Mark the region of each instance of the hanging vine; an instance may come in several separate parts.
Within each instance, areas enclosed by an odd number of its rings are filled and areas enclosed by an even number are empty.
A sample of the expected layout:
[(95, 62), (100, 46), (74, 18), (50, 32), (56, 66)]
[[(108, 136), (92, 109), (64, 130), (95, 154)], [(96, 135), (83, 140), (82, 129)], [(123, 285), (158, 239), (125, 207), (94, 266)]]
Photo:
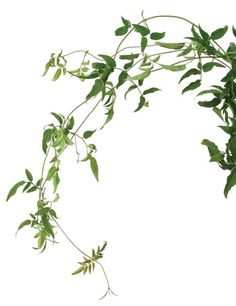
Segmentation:
[[(229, 171), (224, 191), (225, 198), (236, 183), (236, 61), (236, 44), (232, 41), (225, 49), (217, 42), (228, 32), (228, 25), (209, 33), (200, 26), (180, 16), (160, 15), (144, 18), (142, 13), (142, 21), (134, 23), (122, 17), (121, 24), (115, 31), (115, 35), (122, 38), (113, 55), (101, 54), (95, 55), (86, 50), (77, 50), (64, 55), (62, 51), (58, 54), (52, 53), (45, 67), (44, 76), (53, 70), (53, 81), (68, 75), (82, 81), (92, 81), (92, 87), (82, 102), (69, 112), (67, 116), (53, 112), (51, 114), (54, 120), (45, 126), (42, 139), (42, 148), (44, 157), (40, 174), (35, 180), (30, 170), (25, 169), (25, 179), (18, 182), (11, 188), (7, 196), (7, 201), (16, 194), (19, 188), (23, 188), (24, 193), (38, 192), (38, 198), (35, 211), (29, 214), (28, 218), (19, 225), (18, 230), (26, 226), (32, 227), (37, 243), (35, 249), (42, 252), (46, 249), (48, 242), (55, 242), (55, 231), (58, 227), (71, 244), (80, 252), (83, 257), (79, 262), (77, 268), (72, 274), (91, 273), (97, 265), (102, 269), (107, 285), (107, 290), (103, 297), (113, 292), (104, 268), (100, 261), (107, 244), (106, 242), (92, 250), (90, 254), (86, 253), (71, 240), (58, 222), (57, 214), (54, 207), (54, 203), (59, 201), (60, 165), (64, 152), (75, 145), (78, 161), (87, 162), (96, 180), (99, 181), (99, 170), (96, 158), (96, 145), (90, 141), (96, 133), (111, 121), (114, 115), (118, 92), (121, 87), (126, 87), (125, 100), (131, 91), (138, 93), (137, 106), (133, 111), (136, 112), (149, 106), (149, 96), (160, 91), (155, 82), (152, 87), (145, 87), (146, 80), (155, 73), (162, 70), (168, 70), (172, 72), (185, 72), (180, 78), (179, 83), (187, 83), (183, 86), (182, 93), (193, 90), (200, 89), (204, 74), (217, 69), (224, 71), (224, 75), (219, 84), (212, 85), (196, 94), (201, 100), (197, 103), (203, 107), (212, 109), (222, 122), (219, 128), (228, 135), (228, 140), (224, 149), (220, 150), (215, 143), (207, 139), (203, 139), (202, 144), (206, 146), (210, 155), (210, 161), (218, 164), (221, 169)], [(153, 20), (161, 18), (178, 19), (190, 24), (191, 31), (188, 37), (178, 42), (170, 42), (165, 39), (166, 33), (159, 27), (155, 27), (153, 32), (148, 24)], [(96, 129), (84, 131), (83, 126), (96, 111), (99, 105), (103, 106), (105, 114), (104, 122)], [(67, 68), (70, 55), (81, 52), (82, 59), (78, 66), (72, 70)], [(89, 111), (79, 123), (75, 122), (74, 114), (86, 105), (91, 107)], [(132, 33), (136, 36), (138, 43), (134, 46), (124, 45)], [(85, 155), (78, 150), (78, 142), (83, 143)], [(236, 38), (236, 29), (232, 26), (232, 33)], [(174, 55), (177, 59), (170, 61), (169, 56)], [(187, 82), (187, 78), (192, 78), (191, 82)]]

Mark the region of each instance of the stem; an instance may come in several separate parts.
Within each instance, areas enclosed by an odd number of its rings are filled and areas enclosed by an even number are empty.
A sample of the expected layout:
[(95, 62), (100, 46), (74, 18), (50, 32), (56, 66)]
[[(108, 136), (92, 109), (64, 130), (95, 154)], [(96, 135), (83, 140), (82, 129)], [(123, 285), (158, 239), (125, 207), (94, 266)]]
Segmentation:
[(74, 51), (69, 53), (63, 56), (66, 57), (67, 57), (75, 53), (86, 53), (97, 60), (101, 61), (102, 60), (91, 53), (87, 50), (76, 50)]
[[(66, 238), (81, 254), (90, 259), (93, 260), (93, 258), (80, 249), (71, 239), (66, 233), (64, 230), (53, 216), (52, 218), (54, 222), (55, 222), (57, 226), (61, 231)], [(96, 262), (101, 268), (105, 277), (107, 283), (108, 289), (107, 291), (111, 290), (110, 283), (107, 275), (105, 270), (103, 266), (100, 262), (96, 261)]]

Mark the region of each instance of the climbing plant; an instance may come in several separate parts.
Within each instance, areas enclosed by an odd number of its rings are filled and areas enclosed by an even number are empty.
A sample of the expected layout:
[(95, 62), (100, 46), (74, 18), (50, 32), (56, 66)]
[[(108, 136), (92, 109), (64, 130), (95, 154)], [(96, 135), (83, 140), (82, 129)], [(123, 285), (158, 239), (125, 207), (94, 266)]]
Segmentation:
[[(125, 88), (124, 98), (127, 99), (131, 91), (136, 92), (137, 105), (134, 112), (146, 109), (159, 91), (158, 81), (153, 82), (153, 86), (146, 86), (146, 80), (152, 75), (163, 70), (182, 74), (179, 80), (182, 86), (182, 94), (198, 89), (197, 97), (199, 98), (198, 104), (202, 107), (211, 109), (220, 119), (222, 123), (218, 127), (229, 136), (225, 148), (220, 149), (212, 140), (203, 139), (202, 144), (207, 147), (210, 155), (210, 161), (218, 164), (221, 169), (229, 171), (224, 191), (225, 198), (236, 183), (236, 52), (236, 43), (230, 42), (225, 48), (218, 42), (229, 31), (228, 26), (219, 27), (210, 34), (201, 26), (179, 16), (165, 15), (159, 15), (146, 18), (142, 15), (142, 19), (138, 22), (134, 22), (122, 17), (119, 27), (115, 31), (115, 35), (121, 38), (120, 42), (113, 54), (101, 54), (95, 55), (87, 50), (77, 50), (65, 55), (62, 51), (58, 54), (52, 53), (45, 67), (44, 76), (51, 72), (53, 81), (69, 76), (82, 81), (91, 82), (92, 86), (83, 101), (66, 115), (52, 112), (52, 122), (45, 125), (42, 140), (42, 149), (44, 157), (40, 174), (34, 178), (30, 170), (25, 169), (25, 177), (11, 188), (7, 196), (7, 202), (20, 188), (27, 194), (38, 192), (38, 198), (35, 210), (19, 225), (18, 230), (27, 226), (32, 229), (37, 242), (35, 249), (41, 252), (45, 250), (49, 242), (55, 243), (55, 230), (59, 228), (71, 244), (80, 252), (82, 257), (72, 275), (91, 273), (97, 265), (102, 269), (107, 285), (107, 290), (102, 298), (109, 294), (113, 293), (106, 273), (101, 261), (107, 243), (105, 242), (89, 253), (82, 251), (69, 237), (59, 223), (54, 203), (59, 201), (60, 165), (64, 152), (75, 145), (78, 161), (88, 163), (96, 180), (99, 181), (99, 170), (96, 155), (97, 147), (91, 139), (111, 121), (114, 116), (118, 93), (121, 87)], [(190, 26), (189, 33), (183, 40), (176, 42), (171, 42), (166, 39), (166, 34), (160, 26), (150, 27), (150, 21), (161, 18), (176, 19), (184, 21)], [(100, 122), (96, 129), (84, 130), (84, 125), (97, 110), (102, 106), (104, 110), (104, 122)], [(224, 75), (217, 84), (210, 85), (205, 89), (200, 88), (205, 73), (218, 73), (219, 69)], [(75, 53), (81, 53), (81, 60), (74, 69), (68, 69), (70, 56)], [(91, 108), (80, 122), (76, 122), (74, 114), (85, 106)], [(135, 35), (137, 45), (125, 45), (131, 35)], [(83, 143), (84, 151), (79, 151), (78, 142)], [(236, 29), (232, 26), (232, 36), (236, 37)], [(170, 59), (170, 55), (174, 56), (177, 59)]]

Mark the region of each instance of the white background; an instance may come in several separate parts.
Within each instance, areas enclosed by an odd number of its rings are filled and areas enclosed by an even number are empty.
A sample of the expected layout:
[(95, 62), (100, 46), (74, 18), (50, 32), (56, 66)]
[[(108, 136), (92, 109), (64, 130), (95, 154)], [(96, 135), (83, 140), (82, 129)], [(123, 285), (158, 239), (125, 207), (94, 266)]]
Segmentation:
[[(150, 107), (134, 114), (133, 110), (138, 102), (138, 97), (133, 93), (126, 102), (121, 94), (117, 101), (115, 119), (92, 139), (98, 148), (97, 158), (100, 169), (100, 183), (95, 181), (87, 164), (77, 164), (74, 149), (65, 154), (62, 164), (61, 200), (57, 208), (61, 224), (76, 242), (87, 252), (107, 239), (108, 243), (103, 262), (111, 281), (112, 289), (120, 296), (98, 301), (107, 286), (99, 268), (90, 276), (70, 276), (81, 257), (59, 232), (58, 239), (61, 243), (48, 249), (41, 256), (31, 248), (35, 242), (30, 231), (24, 230), (15, 238), (14, 234), (19, 223), (35, 210), (36, 195), (18, 195), (6, 205), (5, 198), (10, 186), (23, 178), (26, 166), (38, 177), (43, 156), (41, 149), (41, 137), (43, 126), (51, 121), (50, 111), (66, 114), (83, 99), (88, 90), (87, 85), (68, 77), (51, 83), (51, 74), (45, 78), (40, 77), (51, 52), (68, 52), (78, 49), (87, 49), (95, 53), (113, 54), (120, 39), (114, 36), (114, 30), (121, 25), (120, 15), (138, 23), (142, 9), (147, 16), (159, 14), (177, 14), (188, 18), (204, 26), (209, 32), (226, 24), (230, 26), (235, 23), (234, 1), (224, 1), (222, 5), (212, 1), (197, 2), (181, 1), (71, 1), (10, 1), (0, 3), (1, 53), (1, 82), (0, 99), (1, 103), (0, 216), (0, 237), (1, 245), (0, 278), (1, 285), (0, 304), (5, 306), (18, 305), (136, 305), (185, 306), (236, 305), (236, 193), (234, 188), (226, 201), (222, 194), (227, 175), (215, 164), (210, 164), (207, 149), (200, 144), (203, 138), (210, 138), (223, 147), (226, 138), (217, 126), (221, 123), (211, 111), (199, 107), (193, 93), (181, 96), (181, 87), (177, 85), (180, 75), (169, 72), (156, 74), (150, 85), (163, 88), (162, 92), (150, 97)], [(166, 31), (169, 39), (177, 41), (190, 34), (190, 26), (180, 21), (168, 20), (149, 23), (153, 31)], [(104, 112), (101, 108), (86, 128), (100, 127)], [(220, 76), (215, 69), (205, 84), (219, 83)], [(79, 63), (80, 56), (75, 56), (72, 60)], [(236, 39), (229, 35), (225, 41)]]

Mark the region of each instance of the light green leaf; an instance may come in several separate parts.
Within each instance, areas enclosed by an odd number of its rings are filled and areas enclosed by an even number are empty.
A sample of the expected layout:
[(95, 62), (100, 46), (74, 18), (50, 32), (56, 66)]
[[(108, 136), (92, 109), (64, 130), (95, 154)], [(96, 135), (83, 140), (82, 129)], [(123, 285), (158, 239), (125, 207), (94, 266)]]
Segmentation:
[(53, 82), (54, 81), (58, 80), (61, 75), (62, 70), (60, 69), (62, 68), (58, 68), (55, 73), (53, 78)]
[(93, 173), (97, 181), (99, 181), (98, 174), (98, 170), (99, 172), (98, 167), (98, 165), (96, 159), (90, 154), (88, 155), (90, 162), (90, 166)]
[(61, 126), (63, 124), (64, 120), (64, 116), (60, 114), (54, 113), (56, 112), (51, 112), (51, 115), (55, 117), (60, 124)]
[(53, 134), (53, 130), (51, 129), (46, 129), (43, 134), (42, 147), (44, 153), (46, 154), (48, 145), (48, 143), (51, 139)]
[(149, 70), (151, 69), (147, 70), (143, 72), (142, 73), (129, 78), (129, 80), (143, 80), (151, 74), (151, 70)]
[(224, 193), (225, 197), (227, 198), (229, 192), (234, 185), (236, 185), (236, 167), (234, 167), (231, 171), (230, 175), (227, 178), (227, 182), (225, 186)]
[(48, 180), (48, 181), (52, 179), (56, 174), (58, 172), (58, 168), (54, 166), (53, 166), (49, 169), (46, 180)]
[(55, 176), (53, 176), (53, 182), (54, 192), (53, 190), (54, 194), (57, 190), (58, 186), (60, 182), (60, 179), (58, 174), (57, 172)]
[(182, 71), (186, 69), (186, 65), (167, 65), (161, 64), (159, 63), (160, 66), (164, 69), (175, 72)]
[(48, 215), (44, 214), (42, 217), (42, 224), (46, 232), (54, 238), (54, 233), (52, 227), (52, 225), (50, 224)]
[(138, 58), (140, 54), (139, 53), (137, 54), (131, 54), (121, 55), (118, 57), (122, 60), (133, 60)]
[(15, 195), (19, 187), (25, 184), (27, 182), (23, 181), (20, 181), (14, 185), (10, 190), (7, 196), (6, 202), (7, 201), (11, 198), (11, 197)]
[(161, 47), (167, 48), (170, 49), (177, 49), (175, 50), (182, 49), (185, 45), (185, 43), (169, 43), (159, 42), (155, 42), (155, 44)]
[(81, 267), (71, 274), (74, 275), (78, 274), (82, 272), (83, 272), (84, 268), (82, 265)]
[(17, 231), (18, 231), (24, 227), (30, 225), (31, 224), (31, 220), (26, 220), (22, 222), (19, 226)]
[(216, 30), (211, 33), (211, 39), (216, 40), (222, 38), (226, 33), (228, 29), (228, 26), (224, 26), (226, 27), (220, 28)]

